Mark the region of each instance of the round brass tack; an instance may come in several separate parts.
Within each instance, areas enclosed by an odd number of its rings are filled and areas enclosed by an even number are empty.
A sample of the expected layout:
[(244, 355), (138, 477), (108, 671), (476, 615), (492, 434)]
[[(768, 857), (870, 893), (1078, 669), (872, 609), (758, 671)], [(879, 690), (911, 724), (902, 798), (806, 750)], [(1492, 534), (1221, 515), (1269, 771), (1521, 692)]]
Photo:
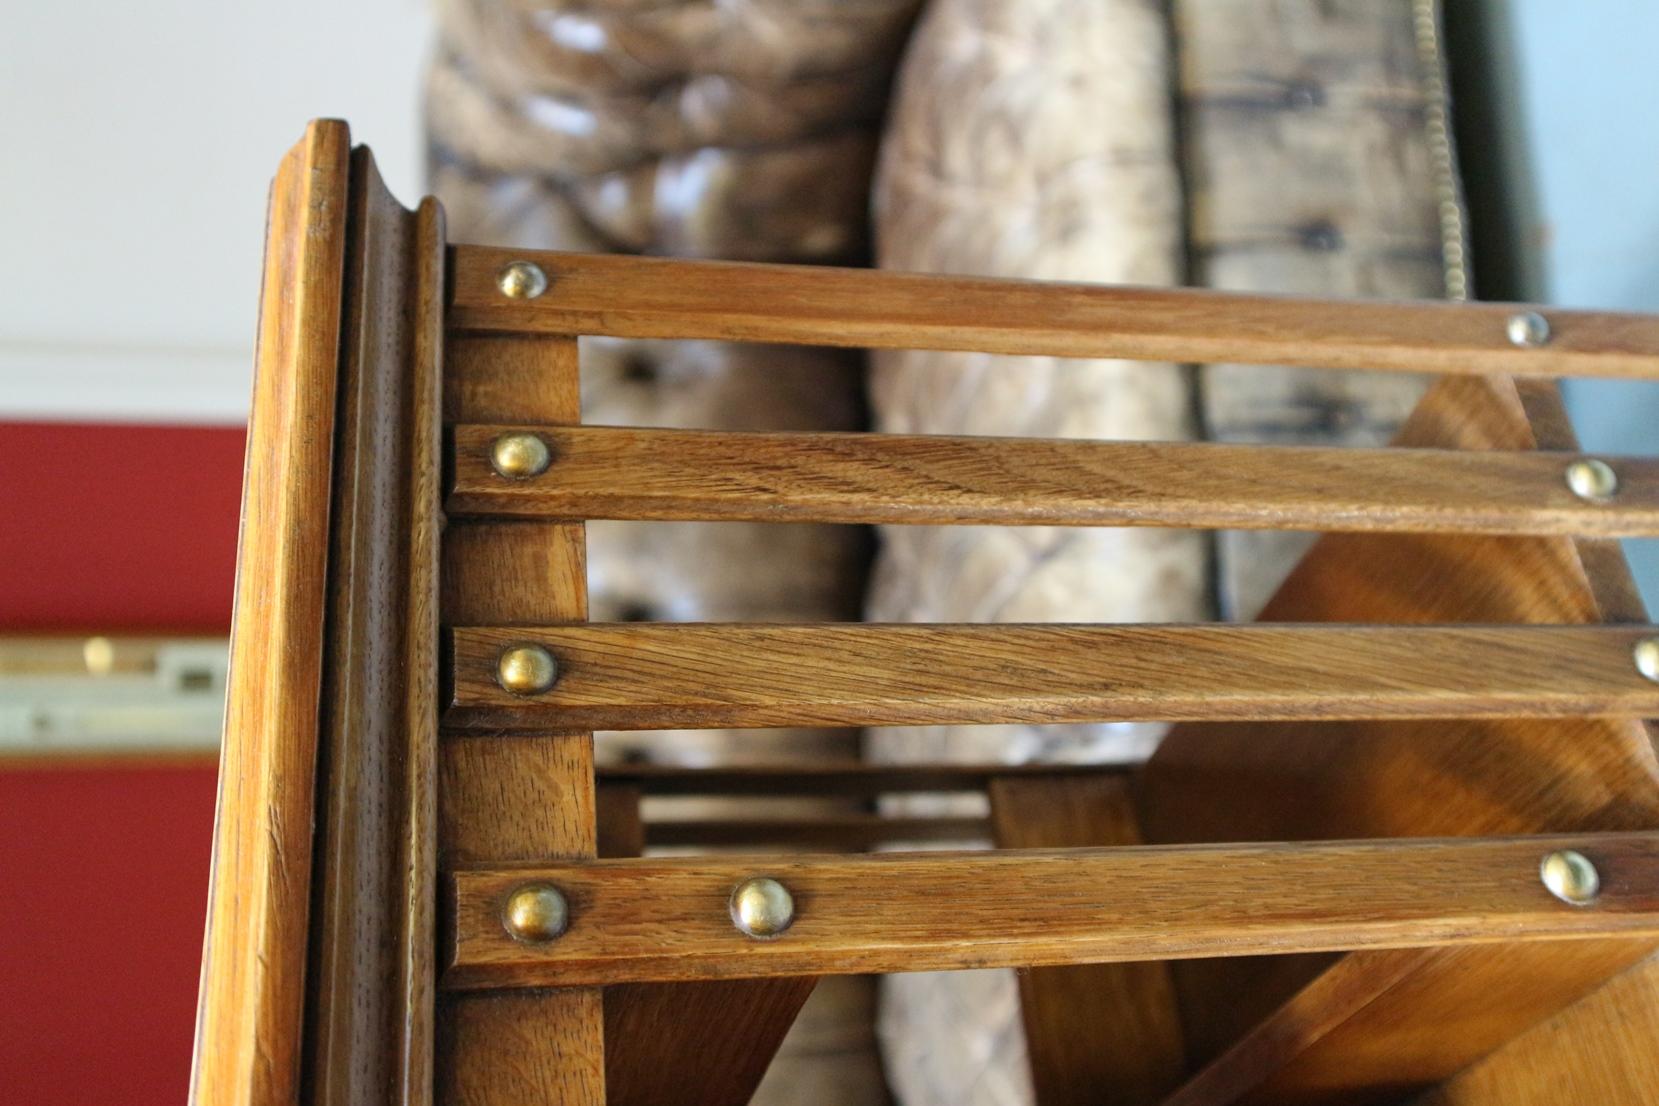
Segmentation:
[(730, 901), (730, 913), (734, 924), (739, 931), (752, 938), (765, 939), (777, 937), (790, 927), (794, 919), (794, 901), (790, 892), (778, 880), (768, 877), (756, 877), (745, 880), (734, 889)]
[(1633, 659), (1639, 674), (1652, 681), (1659, 682), (1659, 637), (1647, 637), (1637, 641), (1633, 648)]
[(509, 432), (498, 436), (492, 444), (490, 456), (492, 466), (499, 475), (511, 479), (524, 479), (541, 474), (549, 467), (552, 457), (551, 451), (545, 441), (533, 434), (521, 432)]
[(1532, 348), (1540, 347), (1548, 343), (1551, 337), (1551, 330), (1548, 320), (1538, 312), (1529, 311), (1513, 314), (1507, 321), (1506, 331), (1509, 340), (1515, 347)]
[(543, 294), (548, 286), (548, 279), (544, 271), (534, 263), (520, 260), (508, 263), (497, 273), (497, 286), (503, 294), (513, 299), (533, 299)]
[(1607, 501), (1618, 493), (1619, 483), (1616, 472), (1606, 462), (1593, 458), (1583, 458), (1572, 462), (1565, 468), (1565, 480), (1571, 491), (1580, 498), (1589, 501)]
[(1575, 906), (1587, 905), (1596, 900), (1600, 890), (1600, 879), (1596, 868), (1588, 858), (1575, 850), (1559, 850), (1546, 855), (1541, 862), (1540, 877), (1546, 888), (1558, 899)]
[(503, 689), (518, 695), (531, 695), (543, 693), (552, 688), (558, 679), (558, 666), (552, 654), (541, 645), (525, 644), (510, 647), (502, 652), (498, 660), (497, 681)]
[(516, 889), (509, 895), (502, 912), (503, 925), (510, 936), (519, 941), (537, 943), (550, 941), (562, 935), (568, 927), (569, 911), (566, 899), (557, 888), (549, 884), (534, 883), (524, 885)]

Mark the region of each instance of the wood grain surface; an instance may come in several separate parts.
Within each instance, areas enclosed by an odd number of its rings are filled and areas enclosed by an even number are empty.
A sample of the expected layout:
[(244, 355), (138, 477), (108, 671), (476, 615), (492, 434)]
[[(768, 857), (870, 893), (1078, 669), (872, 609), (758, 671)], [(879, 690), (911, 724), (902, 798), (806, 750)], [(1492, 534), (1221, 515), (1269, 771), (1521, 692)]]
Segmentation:
[[(1173, 729), (1141, 774), (1142, 828), (1150, 841), (1272, 840), (1647, 829), (1659, 824), (1659, 761), (1645, 726), (1636, 717), (1389, 722), (1184, 724)], [(1321, 973), (1337, 969), (1330, 957), (1235, 958), (1184, 962), (1173, 966), (1193, 1063), (1237, 1063), (1223, 1056), (1231, 1046), (1263, 1050), (1243, 1065), (1256, 1073), (1253, 1089), (1192, 1101), (1282, 1103), (1331, 1101), (1384, 1102), (1446, 1078), (1590, 990), (1643, 953), (1628, 943), (1575, 942), (1508, 949), (1470, 947), (1436, 958), (1382, 950), (1351, 953), (1337, 966), (1355, 976), (1342, 986), (1320, 987)], [(1564, 624), (1646, 622), (1615, 544), (1587, 539), (1358, 534), (1325, 536), (1299, 565), (1263, 616), (1270, 620)], [(1552, 383), (1465, 379), (1437, 383), (1402, 431), (1400, 446), (1482, 450), (1575, 449)]]
[(253, 403), (249, 427), (226, 708), (191, 1099), (198, 1106), (285, 1106), (299, 1095), (324, 619), (331, 474), (349, 184), (349, 133), (343, 122), (316, 121), (281, 163), (270, 194)]
[[(1659, 714), (1659, 684), (1641, 677), (1632, 660), (1632, 646), (1648, 631), (1641, 627), (1461, 627), (1310, 625), (816, 625), (652, 624), (462, 628), (453, 631), (454, 693), (446, 720), (457, 727), (506, 731), (552, 726), (606, 729), (1159, 720), (1518, 717)], [(560, 667), (558, 682), (545, 694), (523, 697), (500, 688), (495, 673), (501, 652), (525, 641), (548, 647)]]
[[(892, 853), (822, 859), (778, 856), (736, 859), (622, 860), (453, 872), (454, 931), (441, 984), (451, 988), (601, 984), (790, 975), (943, 970), (1568, 938), (1659, 936), (1659, 834), (1634, 833), (1549, 837), (938, 853)], [(552, 882), (571, 903), (571, 929), (545, 945), (517, 942), (505, 932), (500, 915), (505, 897), (526, 881)], [(780, 879), (795, 898), (795, 922), (777, 939), (756, 941), (737, 932), (728, 914), (729, 895), (741, 880), (758, 874)], [(1602, 875), (1602, 894), (1591, 908), (1570, 906), (1552, 897), (1538, 878), (1541, 857), (1564, 847), (1589, 856)]]
[[(1659, 460), (1603, 457), (1619, 477), (1618, 495), (1602, 503), (1578, 498), (1566, 485), (1565, 470), (1579, 454), (1508, 451), (1399, 450), (839, 433), (752, 433), (594, 427), (459, 426), (454, 431), (453, 486), (446, 503), (449, 514), (577, 519), (1128, 526), (1631, 536), (1659, 534)], [(528, 478), (505, 478), (490, 465), (491, 445), (508, 430), (529, 431), (547, 443), (555, 459), (547, 472)]]
[(416, 214), (402, 209), (387, 191), (366, 147), (353, 151), (341, 391), (329, 579), (329, 606), (321, 719), (316, 885), (306, 1021), (308, 1101), (323, 1106), (349, 1106), (385, 1100), (415, 1106), (431, 1102), (435, 980), (437, 667), (443, 220), (435, 201), (425, 201)]
[(747, 1106), (783, 1040), (818, 981), (816, 976), (625, 985), (605, 989), (605, 1033), (612, 1046), (607, 1070), (608, 1106)]
[(1659, 959), (1648, 959), (1620, 975), (1588, 997), (1527, 1031), (1489, 1056), (1416, 1099), (1412, 1106), (1559, 1106), (1568, 1102), (1646, 1106), (1659, 1100), (1659, 970)]
[[(1071, 357), (1139, 359), (1180, 363), (1221, 361), (1456, 374), (1502, 373), (1553, 376), (1659, 377), (1659, 320), (1651, 316), (1538, 308), (1549, 320), (1553, 338), (1542, 348), (1518, 349), (1509, 342), (1505, 327), (1518, 305), (1309, 299), (1216, 292), (940, 276), (885, 271), (524, 251), (481, 246), (457, 246), (449, 325), (460, 330), (795, 343), (824, 346), (958, 350)], [(496, 287), (499, 270), (513, 260), (532, 260), (546, 272), (550, 288), (534, 300), (510, 300)]]
[[(492, 742), (445, 736), (440, 744), (439, 869), (457, 865), (591, 858), (597, 849), (591, 733), (545, 727), (531, 734)], [(494, 995), (449, 996), (439, 1007), (437, 1098), (444, 1106), (499, 1101), (597, 1106), (605, 1101), (602, 996), (592, 988)], [(445, 621), (495, 620), (579, 621), (586, 616), (585, 550), (581, 523), (517, 522), (452, 522), (443, 533), (441, 617)], [(450, 336), (445, 359), (446, 421), (530, 418), (549, 424), (579, 419), (576, 343), (565, 339)]]
[[(1151, 1106), (1181, 1082), (1185, 1067), (1181, 1025), (1168, 964), (1152, 961), (1031, 968), (1018, 973), (1022, 1017), (1037, 1104), (1048, 1106)], [(993, 779), (988, 790), (999, 849), (1130, 846), (1141, 844), (1136, 808), (1127, 777), (1113, 775), (1034, 775)]]

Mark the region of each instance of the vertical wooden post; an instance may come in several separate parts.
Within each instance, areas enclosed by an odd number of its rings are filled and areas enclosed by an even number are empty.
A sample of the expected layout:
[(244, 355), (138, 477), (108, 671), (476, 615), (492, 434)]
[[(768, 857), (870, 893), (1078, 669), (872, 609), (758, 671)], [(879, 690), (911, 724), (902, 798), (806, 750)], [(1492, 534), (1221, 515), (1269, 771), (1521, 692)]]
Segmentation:
[[(440, 749), (439, 868), (471, 863), (593, 857), (598, 853), (591, 733), (569, 732), (500, 737), (446, 736)], [(445, 1106), (511, 1101), (526, 1106), (601, 1106), (605, 1101), (602, 1007), (598, 988), (447, 995), (438, 1046), (437, 1100)], [(446, 623), (580, 621), (586, 618), (585, 539), (582, 523), (482, 522), (452, 523), (443, 538), (442, 613)], [(452, 339), (446, 352), (445, 420), (574, 423), (580, 418), (577, 348), (574, 338), (472, 336)]]

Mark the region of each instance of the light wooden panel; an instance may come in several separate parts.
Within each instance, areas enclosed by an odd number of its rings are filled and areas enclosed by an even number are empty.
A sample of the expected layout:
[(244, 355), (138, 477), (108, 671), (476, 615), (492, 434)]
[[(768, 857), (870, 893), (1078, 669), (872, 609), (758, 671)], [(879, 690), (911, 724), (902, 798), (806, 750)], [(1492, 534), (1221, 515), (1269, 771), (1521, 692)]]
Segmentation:
[(408, 213), (387, 192), (366, 147), (354, 151), (337, 469), (347, 477), (335, 481), (321, 741), (312, 973), (306, 1019), (308, 1101), (323, 1106), (348, 1106), (391, 1099), (412, 1106), (432, 1101), (438, 622), (437, 618), (443, 250), (443, 219), (434, 200)]
[[(1147, 962), (1034, 968), (1018, 973), (1021, 1004), (1037, 1106), (1150, 1106), (1179, 1084), (1184, 1073), (1184, 1049), (1178, 1012), (1167, 963)], [(1041, 848), (1137, 845), (1141, 843), (1133, 795), (1124, 776), (1070, 775), (1002, 777), (992, 781), (988, 791), (999, 848)]]
[(1659, 960), (1650, 959), (1619, 976), (1588, 997), (1523, 1034), (1478, 1063), (1415, 1100), (1413, 1106), (1559, 1106), (1569, 1103), (1645, 1106), (1659, 1100)]
[[(1130, 526), (1633, 536), (1659, 533), (1659, 460), (1605, 457), (1620, 479), (1618, 494), (1604, 503), (1582, 500), (1567, 487), (1564, 472), (1577, 455), (1569, 453), (1351, 449), (839, 433), (750, 433), (617, 428), (461, 426), (454, 433), (454, 484), (446, 504), (451, 514), (581, 519)], [(490, 465), (491, 446), (512, 428), (533, 432), (548, 444), (555, 460), (542, 475), (505, 478)]]
[[(1150, 761), (1142, 777), (1142, 827), (1152, 841), (1258, 840), (1645, 829), (1659, 824), (1659, 765), (1646, 729), (1638, 719), (1576, 718), (1424, 722), (1262, 723), (1176, 726)], [(1641, 954), (1641, 947), (1607, 948), (1576, 942), (1568, 947), (1502, 950), (1473, 947), (1432, 959), (1376, 950), (1344, 958), (1342, 986), (1316, 983), (1334, 964), (1329, 956), (1191, 961), (1174, 966), (1191, 1055), (1197, 1063), (1222, 1062), (1229, 1046), (1257, 1048), (1253, 1089), (1190, 1101), (1288, 1103), (1331, 1100), (1384, 1102), (1447, 1077), (1592, 988)], [(1550, 538), (1502, 539), (1478, 536), (1328, 535), (1305, 558), (1263, 616), (1273, 621), (1364, 620), (1406, 623), (1505, 622), (1548, 624), (1646, 621), (1615, 546), (1607, 542)], [(1435, 386), (1400, 435), (1403, 446), (1485, 450), (1574, 449), (1552, 384), (1447, 380)]]
[[(1637, 672), (1631, 650), (1647, 631), (1639, 627), (1157, 626), (994, 625), (589, 624), (584, 626), (463, 628), (453, 631), (454, 694), (447, 718), (453, 725), (507, 731), (549, 726), (613, 729), (1204, 719), (1287, 719), (1629, 715), (1659, 714), (1659, 685)], [(526, 641), (548, 647), (561, 669), (556, 686), (542, 695), (519, 696), (495, 681), (502, 651)]]
[[(490, 741), (445, 736), (440, 748), (439, 866), (593, 858), (597, 850), (591, 733), (544, 728), (535, 734)], [(605, 1101), (602, 1005), (597, 989), (566, 989), (498, 995), (451, 996), (440, 1006), (437, 1089), (439, 1103), (520, 1102), (598, 1106)], [(441, 614), (444, 621), (486, 619), (581, 620), (587, 612), (582, 524), (530, 522), (452, 523), (443, 534)], [(551, 423), (579, 418), (576, 342), (549, 338), (474, 337), (450, 340), (446, 351), (445, 412), (448, 421), (504, 419), (509, 412)]]
[[(1192, 289), (1159, 289), (911, 274), (886, 271), (556, 253), (460, 245), (455, 252), (452, 325), (464, 330), (545, 332), (647, 338), (693, 338), (859, 347), (958, 350), (1071, 357), (1139, 359), (1180, 363), (1221, 361), (1456, 374), (1487, 373), (1627, 377), (1659, 377), (1659, 320), (1651, 316), (1545, 309), (1554, 336), (1543, 348), (1517, 349), (1506, 336), (1513, 305), (1276, 298)], [(547, 272), (550, 288), (535, 300), (510, 300), (497, 287), (497, 273), (513, 260), (533, 260)]]
[[(456, 923), (442, 983), (450, 988), (602, 984), (789, 975), (941, 970), (1601, 936), (1659, 936), (1659, 834), (1558, 837), (938, 853), (894, 853), (827, 859), (792, 857), (601, 861), (586, 864), (453, 872)], [(512, 940), (500, 921), (501, 904), (514, 888), (529, 880), (552, 882), (568, 897), (574, 918), (569, 932), (536, 946)], [(757, 874), (775, 877), (791, 890), (797, 907), (793, 927), (774, 940), (748, 940), (731, 924), (727, 902), (736, 884)], [(1604, 892), (1591, 908), (1570, 907), (1551, 896), (1538, 878), (1541, 857), (1559, 848), (1576, 848), (1602, 871)]]
[(196, 1106), (277, 1106), (295, 1101), (299, 1091), (303, 997), (309, 911), (331, 472), (349, 182), (347, 128), (339, 122), (317, 122), (281, 162), (270, 196), (253, 406), (249, 427), (227, 701), (192, 1086)]

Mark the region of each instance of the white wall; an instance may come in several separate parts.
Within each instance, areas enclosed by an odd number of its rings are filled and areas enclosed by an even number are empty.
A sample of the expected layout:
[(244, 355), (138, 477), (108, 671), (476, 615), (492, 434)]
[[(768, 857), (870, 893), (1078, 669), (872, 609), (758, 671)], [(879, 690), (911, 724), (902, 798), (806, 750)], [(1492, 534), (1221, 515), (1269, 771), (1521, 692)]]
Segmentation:
[(0, 39), (0, 387), (0, 417), (234, 423), (244, 420), (249, 393), (267, 183), (281, 156), (313, 116), (347, 118), (355, 140), (372, 146), (389, 185), (407, 203), (420, 195), (419, 80), (431, 31), (425, 0), (149, 0), (145, 3), (26, 0), (6, 4)]

